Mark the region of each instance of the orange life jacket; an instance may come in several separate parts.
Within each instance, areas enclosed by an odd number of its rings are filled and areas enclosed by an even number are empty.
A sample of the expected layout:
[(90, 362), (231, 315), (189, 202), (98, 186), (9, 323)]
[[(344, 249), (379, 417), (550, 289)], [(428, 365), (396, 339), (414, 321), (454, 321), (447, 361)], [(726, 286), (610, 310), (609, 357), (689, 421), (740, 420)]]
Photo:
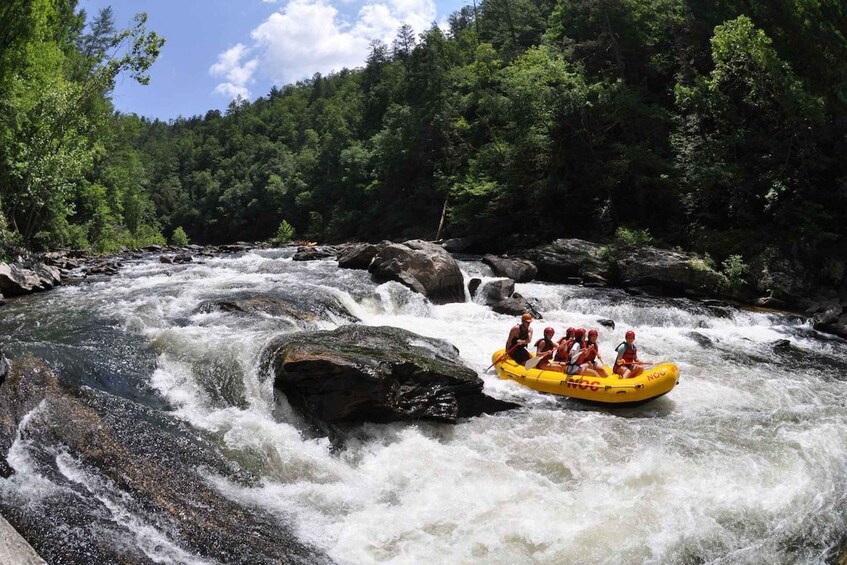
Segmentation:
[(625, 349), (623, 354), (621, 358), (623, 360), (623, 364), (631, 364), (635, 362), (637, 357), (637, 347), (634, 343), (630, 348), (626, 342), (622, 342), (616, 349), (616, 351), (623, 345)]

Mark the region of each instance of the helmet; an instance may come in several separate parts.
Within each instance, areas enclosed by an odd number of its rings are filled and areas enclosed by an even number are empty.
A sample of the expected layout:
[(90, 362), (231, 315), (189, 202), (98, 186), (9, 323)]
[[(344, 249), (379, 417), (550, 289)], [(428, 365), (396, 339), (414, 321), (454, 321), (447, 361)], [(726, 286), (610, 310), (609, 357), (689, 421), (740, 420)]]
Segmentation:
[(543, 332), (545, 336), (550, 335), (552, 336), (555, 332), (554, 328), (550, 327), (546, 327)]
[(585, 336), (585, 329), (581, 328), (577, 328), (574, 332), (574, 337), (580, 340)]
[(632, 338), (633, 340), (635, 337), (635, 332), (632, 330), (628, 330), (625, 335), (625, 338), (628, 339)]
[(588, 335), (589, 337), (594, 336), (594, 337), (598, 336), (598, 330), (594, 329), (592, 329), (588, 331)]
[(521, 319), (523, 321), (532, 321), (533, 319), (533, 317), (529, 312), (522, 314)]
[(566, 331), (566, 336), (573, 336), (575, 331), (576, 330), (572, 327), (568, 327)]

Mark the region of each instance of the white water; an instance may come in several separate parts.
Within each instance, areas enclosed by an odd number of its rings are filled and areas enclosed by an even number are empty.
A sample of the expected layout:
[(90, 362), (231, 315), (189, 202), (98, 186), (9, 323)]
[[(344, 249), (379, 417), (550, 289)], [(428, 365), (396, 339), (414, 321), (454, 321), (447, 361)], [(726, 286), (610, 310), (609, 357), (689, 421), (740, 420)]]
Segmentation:
[[(174, 406), (179, 417), (215, 434), (227, 455), (263, 478), (260, 488), (246, 488), (212, 475), (207, 479), (229, 497), (249, 507), (262, 508), (295, 525), (298, 535), (342, 563), (690, 563), (822, 563), (847, 532), (843, 511), (847, 473), (847, 418), (844, 377), (836, 367), (847, 364), (847, 347), (840, 340), (825, 340), (790, 316), (734, 311), (725, 319), (680, 303), (627, 298), (622, 293), (540, 283), (516, 285), (521, 294), (538, 299), (545, 319), (534, 324), (537, 336), (549, 324), (561, 333), (566, 326), (596, 327), (598, 317), (616, 320), (614, 332), (601, 328), (601, 351), (608, 360), (627, 329), (636, 329), (642, 358), (674, 361), (681, 367), (681, 383), (669, 395), (640, 408), (619, 410), (594, 409), (564, 398), (540, 394), (483, 372), (515, 320), (474, 302), (435, 306), (396, 283), (375, 285), (366, 272), (338, 270), (334, 261), (292, 263), (290, 251), (275, 250), (181, 266), (146, 262), (130, 266), (109, 281), (62, 289), (63, 297), (117, 319), (125, 330), (145, 335), (159, 356), (150, 384)], [(524, 404), (523, 410), (471, 419), (454, 426), (425, 423), (363, 426), (341, 451), (333, 451), (327, 439), (305, 439), (299, 419), (287, 406), (275, 407), (271, 378), (259, 373), (259, 352), (273, 336), (297, 329), (330, 329), (344, 320), (329, 314), (316, 322), (194, 313), (203, 300), (226, 297), (241, 291), (268, 292), (280, 289), (332, 295), (365, 324), (396, 326), (454, 343), (467, 364), (481, 373), (488, 394)], [(144, 550), (159, 536), (141, 518), (125, 515), (118, 496), (110, 495), (116, 519), (137, 533), (135, 542)], [(774, 353), (770, 343), (783, 338), (827, 363), (825, 370)], [(158, 548), (155, 560), (190, 561), (177, 547)], [(89, 480), (73, 458), (65, 456), (62, 468), (80, 481)], [(462, 265), (468, 276), (491, 276), (483, 265), (471, 261)], [(715, 347), (702, 347), (691, 331), (711, 340)]]

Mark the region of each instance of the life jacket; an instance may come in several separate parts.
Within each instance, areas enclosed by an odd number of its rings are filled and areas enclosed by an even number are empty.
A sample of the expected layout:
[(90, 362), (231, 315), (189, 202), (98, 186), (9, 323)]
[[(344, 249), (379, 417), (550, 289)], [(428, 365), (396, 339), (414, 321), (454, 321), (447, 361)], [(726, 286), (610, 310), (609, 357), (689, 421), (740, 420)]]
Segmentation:
[(534, 345), (537, 349), (543, 342), (545, 346), (541, 349), (540, 349), (539, 353), (545, 353), (550, 350), (555, 348), (555, 345), (553, 341), (545, 337), (538, 340)]
[(582, 350), (578, 363), (580, 364), (588, 362), (592, 362), (596, 359), (597, 355), (597, 343), (588, 343), (585, 349)]
[(622, 342), (616, 349), (616, 351), (622, 346), (624, 346), (624, 351), (621, 358), (623, 360), (623, 364), (631, 364), (635, 362), (637, 355), (637, 347), (634, 343), (630, 348), (626, 342)]
[(569, 363), (570, 352), (575, 342), (573, 339), (567, 340), (563, 337), (559, 342), (559, 348), (555, 356), (557, 361)]
[(510, 341), (508, 349), (512, 349), (516, 344), (517, 341), (522, 340), (528, 340), (529, 336), (529, 329), (524, 327), (523, 324), (519, 324), (519, 334)]

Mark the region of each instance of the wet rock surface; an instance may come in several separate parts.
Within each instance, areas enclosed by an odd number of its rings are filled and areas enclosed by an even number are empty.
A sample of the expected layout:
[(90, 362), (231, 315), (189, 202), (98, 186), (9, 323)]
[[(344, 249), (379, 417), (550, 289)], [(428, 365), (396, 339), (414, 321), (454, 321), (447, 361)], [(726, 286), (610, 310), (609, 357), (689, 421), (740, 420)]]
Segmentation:
[(483, 382), (474, 371), (462, 363), (456, 348), (444, 341), (420, 336), (402, 329), (387, 327), (344, 326), (332, 331), (310, 332), (284, 337), (269, 345), (264, 355), (266, 364), (273, 368), (276, 389), (287, 396), (289, 403), (313, 422), (323, 426), (347, 422), (384, 422), (423, 419), (456, 424), (458, 419), (511, 409), (517, 405), (489, 397), (482, 392)]
[[(12, 450), (26, 450), (26, 466), (0, 492), (0, 509), (11, 524), (49, 563), (132, 563), (206, 561), (228, 563), (329, 563), (326, 555), (297, 541), (287, 525), (261, 511), (240, 506), (215, 489), (208, 477), (222, 477), (235, 483), (252, 484), (252, 478), (223, 456), (208, 439), (176, 418), (89, 388), (68, 389), (44, 363), (32, 358), (13, 359), (13, 369), (0, 390), (0, 457), (9, 475), (21, 456), (10, 457), (10, 447), (19, 433), (30, 441)], [(40, 477), (38, 494), (14, 488), (16, 480), (24, 481), (36, 471)]]
[(519, 283), (528, 282), (532, 281), (538, 273), (538, 268), (529, 260), (505, 257), (489, 254), (482, 257), (482, 262), (490, 266), (495, 275), (509, 278)]
[(246, 294), (220, 299), (204, 301), (197, 307), (196, 312), (201, 313), (208, 313), (216, 311), (248, 315), (258, 315), (265, 314), (270, 316), (290, 318), (306, 322), (315, 322), (335, 318), (342, 321), (355, 322), (360, 320), (346, 309), (336, 297), (328, 293), (314, 290), (310, 292), (296, 293), (280, 291), (276, 294)]
[(438, 245), (420, 240), (411, 240), (400, 244), (390, 244), (383, 246), (374, 257), (368, 268), (369, 272), (378, 280), (389, 281), (396, 281), (425, 296), (434, 303), (439, 304), (464, 301), (465, 297), (463, 276), (458, 264), (448, 252)]

